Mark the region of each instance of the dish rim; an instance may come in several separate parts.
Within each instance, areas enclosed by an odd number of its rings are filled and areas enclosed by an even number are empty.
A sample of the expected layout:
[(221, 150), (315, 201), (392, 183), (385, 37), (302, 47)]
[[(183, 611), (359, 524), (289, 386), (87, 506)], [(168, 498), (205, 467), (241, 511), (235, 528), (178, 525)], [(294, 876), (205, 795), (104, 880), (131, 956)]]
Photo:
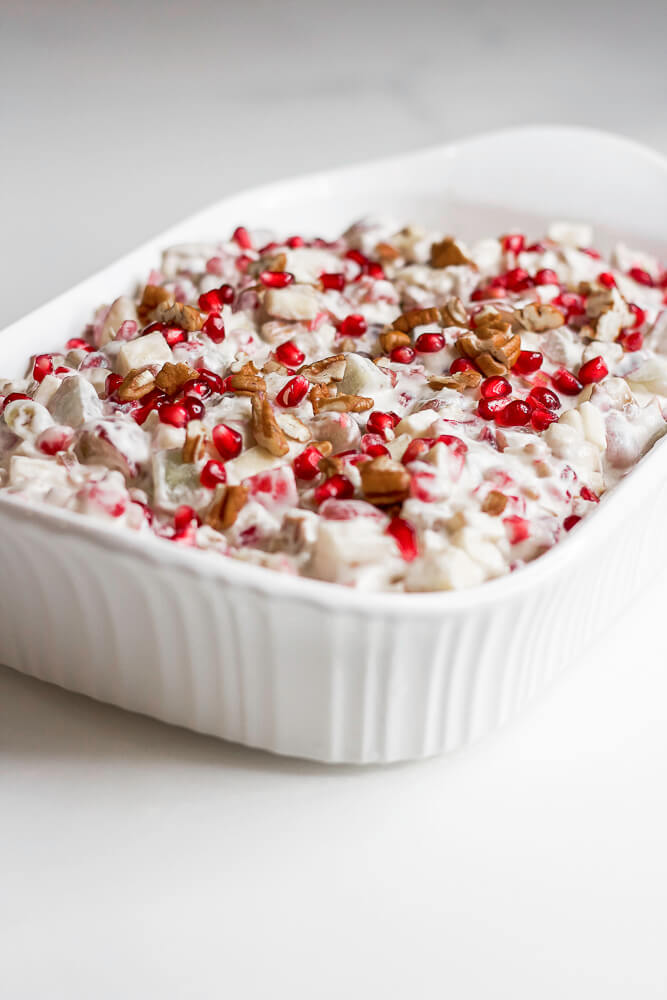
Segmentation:
[[(133, 557), (148, 556), (154, 564), (173, 566), (229, 584), (240, 584), (257, 592), (276, 592), (314, 605), (340, 608), (361, 614), (394, 612), (418, 618), (468, 610), (471, 605), (488, 605), (505, 596), (512, 597), (556, 575), (576, 549), (608, 533), (615, 519), (619, 519), (630, 489), (639, 494), (641, 481), (647, 479), (658, 465), (658, 455), (667, 445), (667, 436), (657, 441), (620, 483), (601, 499), (600, 504), (568, 536), (529, 563), (505, 575), (461, 590), (412, 592), (368, 591), (254, 565), (211, 551), (179, 546), (165, 539), (117, 528), (116, 523), (93, 519), (37, 501), (26, 502), (18, 496), (0, 492), (2, 519), (36, 523), (60, 534), (81, 538), (104, 549)], [(456, 157), (462, 148), (486, 140), (533, 132), (578, 134), (615, 142), (662, 169), (667, 182), (667, 156), (635, 140), (603, 130), (577, 126), (551, 124), (511, 127), (482, 132), (450, 143), (443, 143), (402, 154), (396, 154), (349, 165), (302, 174), (233, 192), (167, 228), (0, 330), (0, 338), (12, 334), (14, 328), (36, 318), (74, 293), (153, 249), (168, 244), (185, 224), (195, 225), (227, 202), (247, 196), (263, 196), (304, 183), (330, 182), (332, 177), (340, 179), (358, 172), (409, 163), (432, 156)]]

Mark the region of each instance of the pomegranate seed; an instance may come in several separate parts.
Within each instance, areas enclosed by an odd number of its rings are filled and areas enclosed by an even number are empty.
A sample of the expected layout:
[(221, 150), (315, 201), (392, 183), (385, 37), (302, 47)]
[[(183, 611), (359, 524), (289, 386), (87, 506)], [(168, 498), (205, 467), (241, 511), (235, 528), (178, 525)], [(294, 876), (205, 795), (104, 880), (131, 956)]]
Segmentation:
[(340, 323), (339, 331), (342, 336), (357, 337), (363, 336), (367, 330), (367, 323), (362, 314), (350, 314)]
[(68, 449), (74, 440), (74, 430), (68, 427), (62, 426), (52, 426), (43, 431), (37, 439), (36, 443), (40, 451), (45, 454), (52, 456)]
[(74, 370), (64, 366), (60, 366), (55, 369), (55, 370), (54, 374), (58, 375), (63, 374), (67, 374)]
[(196, 513), (193, 508), (187, 505), (181, 505), (176, 510), (174, 514), (174, 526), (178, 531), (182, 531), (188, 528), (194, 523), (198, 525), (199, 521)]
[(532, 389), (528, 397), (527, 402), (536, 406), (545, 408), (549, 410), (556, 410), (560, 408), (560, 401), (557, 395), (547, 388), (542, 386), (537, 386)]
[(241, 453), (242, 447), (242, 439), (241, 434), (226, 424), (219, 424), (214, 427), (212, 431), (212, 439), (215, 446), (222, 459), (226, 461), (235, 458)]
[(217, 312), (221, 309), (223, 304), (218, 289), (212, 289), (200, 295), (198, 299), (198, 305), (201, 310), (206, 313)]
[(537, 431), (543, 431), (552, 423), (558, 420), (558, 415), (552, 411), (541, 407), (537, 407), (531, 411), (530, 419), (532, 427)]
[(418, 337), (415, 343), (415, 348), (418, 353), (435, 353), (444, 349), (445, 345), (445, 339), (443, 335), (439, 333), (424, 333)]
[(569, 532), (576, 524), (580, 522), (581, 517), (576, 515), (570, 515), (564, 519), (563, 524), (565, 531)]
[(495, 399), (505, 397), (511, 393), (511, 385), (503, 376), (494, 376), (486, 379), (481, 383), (480, 388), (481, 396), (485, 399)]
[(500, 425), (505, 427), (524, 426), (530, 421), (531, 413), (531, 407), (525, 402), (521, 400), (513, 400), (499, 410), (495, 417), (496, 422)]
[(506, 273), (505, 277), (506, 283), (506, 287), (512, 292), (520, 292), (532, 286), (533, 282), (528, 272), (521, 268), (514, 268)]
[(556, 389), (566, 395), (573, 396), (577, 395), (582, 391), (583, 385), (574, 374), (563, 368), (559, 368), (552, 374), (551, 379), (553, 384)]
[(401, 557), (407, 562), (413, 561), (418, 556), (418, 547), (416, 531), (412, 525), (406, 520), (397, 516), (390, 521), (385, 533), (389, 535), (396, 541)]
[(233, 288), (229, 283), (224, 283), (216, 290), (223, 304), (230, 305), (234, 302), (235, 293)]
[(388, 439), (388, 431), (392, 430), (400, 420), (397, 414), (390, 412), (373, 411), (369, 416), (366, 427), (368, 433), (375, 434), (386, 440)]
[(30, 396), (24, 393), (18, 392), (13, 392), (6, 396), (3, 401), (2, 406), (3, 413), (6, 407), (11, 403), (15, 401), (22, 400), (29, 400), (32, 398)]
[(321, 452), (314, 446), (309, 446), (294, 459), (293, 464), (294, 473), (297, 478), (308, 481), (315, 479), (319, 473), (319, 469), (318, 464), (322, 457)]
[(584, 385), (600, 382), (609, 374), (608, 368), (604, 360), (601, 356), (597, 356), (582, 365), (579, 370), (578, 377), (580, 382)]
[(444, 444), (457, 455), (462, 457), (466, 455), (468, 451), (468, 448), (465, 442), (461, 439), (453, 435), (443, 434), (437, 438), (437, 442), (440, 442)]
[(176, 327), (168, 327), (162, 331), (167, 344), (172, 348), (186, 340), (186, 334), (184, 330)]
[(204, 323), (201, 331), (215, 343), (221, 343), (225, 338), (225, 330), (224, 323), (221, 316), (214, 312), (210, 314)]
[(627, 274), (636, 282), (642, 285), (650, 287), (654, 287), (654, 281), (650, 274), (644, 269), (637, 267), (631, 267)]
[(262, 283), (267, 287), (279, 289), (286, 287), (294, 281), (294, 276), (290, 272), (282, 271), (272, 271), (266, 270), (261, 272), (259, 276)]
[(581, 247), (578, 248), (580, 252), (585, 254), (592, 258), (597, 260), (601, 259), (601, 255), (596, 249), (590, 248)]
[(542, 242), (536, 242), (525, 248), (527, 252), (540, 253), (544, 253), (547, 248)]
[(601, 272), (597, 277), (597, 281), (605, 287), (610, 288), (616, 287), (616, 280), (613, 274), (609, 272)]
[(32, 376), (35, 381), (41, 383), (47, 374), (53, 373), (53, 360), (51, 356), (52, 355), (45, 354), (41, 355), (37, 355), (33, 365)]
[(390, 455), (389, 450), (385, 447), (383, 436), (371, 433), (367, 433), (362, 436), (360, 443), (360, 447), (363, 453), (372, 457), (376, 457), (382, 455)]
[(203, 487), (213, 489), (218, 485), (226, 483), (226, 472), (223, 462), (214, 460), (207, 461), (200, 474), (200, 482)]
[(205, 405), (197, 396), (186, 396), (184, 399), (182, 404), (187, 411), (190, 420), (199, 420), (205, 413)]
[(626, 352), (634, 352), (640, 350), (643, 346), (643, 334), (639, 331), (632, 332), (623, 332), (618, 336), (617, 340)]
[(646, 312), (637, 305), (633, 303), (628, 303), (628, 309), (633, 315), (635, 319), (633, 326), (634, 329), (641, 327), (646, 321)]
[(105, 388), (106, 396), (108, 397), (112, 396), (123, 382), (124, 380), (122, 376), (112, 373), (107, 376), (105, 383)]
[(477, 409), (478, 415), (487, 420), (493, 420), (508, 404), (504, 398), (498, 399), (481, 399), (478, 404)]
[(490, 279), (488, 288), (493, 289), (499, 288), (503, 289), (507, 288), (507, 274), (501, 274)]
[(415, 360), (415, 351), (411, 346), (403, 346), (395, 347), (390, 354), (390, 361), (401, 364), (409, 364)]
[(509, 234), (502, 237), (501, 242), (502, 248), (505, 253), (510, 252), (516, 254), (520, 253), (524, 248), (525, 242), (525, 238), (523, 234), (516, 233), (518, 234)]
[(304, 246), (305, 242), (304, 238), (298, 235), (290, 237), (287, 241), (287, 246), (292, 249), (296, 249)]
[(383, 280), (385, 277), (385, 273), (380, 263), (375, 261), (369, 261), (367, 265), (367, 275), (374, 280)]
[(66, 342), (66, 348), (69, 350), (82, 350), (87, 352), (91, 352), (95, 350), (95, 348), (82, 338), (72, 338)]
[(305, 353), (291, 340), (278, 346), (275, 353), (278, 361), (288, 367), (295, 367), (301, 365), (305, 359)]
[(599, 496), (587, 487), (583, 486), (580, 492), (581, 498), (585, 500), (590, 502), (599, 503)]
[(417, 459), (422, 455), (428, 452), (433, 447), (436, 442), (435, 438), (414, 438), (408, 445), (401, 459), (402, 463), (406, 465)]
[(470, 359), (461, 357), (454, 360), (451, 364), (449, 370), (450, 375), (465, 371), (474, 371), (478, 370), (475, 364)]
[(177, 428), (184, 428), (191, 418), (186, 406), (180, 403), (170, 402), (161, 406), (158, 411), (160, 422), (168, 424)]
[(340, 273), (325, 273), (327, 272), (321, 274), (320, 279), (324, 290), (330, 290), (343, 291), (346, 282), (344, 274)]
[(199, 379), (207, 384), (213, 393), (217, 393), (222, 394), (224, 390), (223, 379), (217, 374), (207, 369), (203, 368), (199, 370)]
[(329, 498), (348, 499), (352, 497), (354, 493), (354, 489), (352, 484), (348, 478), (340, 474), (335, 474), (317, 487), (314, 492), (315, 502), (319, 505)]
[(538, 270), (534, 278), (534, 283), (538, 286), (552, 284), (559, 284), (558, 276), (555, 271), (549, 268), (545, 268)]
[(543, 360), (543, 356), (540, 352), (524, 350), (520, 351), (512, 370), (518, 374), (523, 375), (528, 375), (532, 374), (542, 366)]
[(311, 387), (310, 383), (304, 376), (296, 376), (285, 384), (276, 397), (276, 402), (282, 407), (293, 407), (299, 405), (304, 399), (308, 393)]
[(251, 257), (245, 254), (241, 254), (236, 258), (235, 265), (236, 268), (240, 273), (245, 274), (252, 259)]
[(203, 380), (194, 379), (184, 384), (181, 391), (185, 394), (194, 395), (202, 399), (208, 398), (211, 394), (211, 387)]
[(362, 271), (364, 274), (368, 265), (368, 259), (362, 252), (355, 249), (351, 249), (345, 253), (345, 258), (353, 261), (358, 264)]
[(552, 304), (557, 308), (565, 311), (567, 320), (569, 320), (575, 317), (585, 315), (586, 309), (584, 298), (576, 293), (564, 292), (552, 299)]
[(516, 515), (512, 515), (503, 519), (503, 524), (507, 527), (511, 544), (517, 544), (529, 537), (530, 529), (529, 522), (525, 519)]
[(246, 228), (242, 226), (238, 226), (235, 230), (232, 237), (233, 240), (241, 249), (246, 250), (252, 249), (252, 242)]

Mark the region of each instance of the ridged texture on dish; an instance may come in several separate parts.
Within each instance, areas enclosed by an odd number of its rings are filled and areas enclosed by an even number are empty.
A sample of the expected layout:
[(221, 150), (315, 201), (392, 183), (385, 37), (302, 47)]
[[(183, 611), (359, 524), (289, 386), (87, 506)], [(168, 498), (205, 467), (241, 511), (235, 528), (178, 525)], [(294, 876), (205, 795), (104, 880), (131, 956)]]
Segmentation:
[(0, 615), (0, 662), (89, 696), (203, 732), (277, 752), (335, 762), (388, 762), (458, 749), (505, 723), (619, 616), (660, 565), (664, 537), (664, 488), (643, 501), (636, 511), (625, 511), (627, 530), (613, 541), (583, 525), (573, 560), (563, 560), (531, 587), (499, 593), (496, 602), (447, 610), (447, 595), (443, 595), (443, 612), (404, 617), (388, 612), (350, 610), (280, 593), (279, 580), (267, 570), (262, 587), (228, 583), (192, 566), (177, 569), (150, 553), (115, 550), (73, 530), (57, 531), (28, 512), (0, 520), (4, 586)]

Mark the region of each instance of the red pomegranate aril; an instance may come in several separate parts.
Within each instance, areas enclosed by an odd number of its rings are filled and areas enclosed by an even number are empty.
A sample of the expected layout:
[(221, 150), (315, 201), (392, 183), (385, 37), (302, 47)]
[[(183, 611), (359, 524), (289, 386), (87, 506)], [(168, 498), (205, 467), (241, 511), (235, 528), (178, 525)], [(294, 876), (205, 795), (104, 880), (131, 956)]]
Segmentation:
[(609, 374), (608, 368), (604, 360), (601, 356), (597, 356), (582, 365), (579, 370), (578, 377), (581, 384), (585, 385), (600, 382)]
[(563, 528), (568, 532), (573, 528), (581, 521), (581, 517), (576, 515), (570, 515), (564, 519), (563, 524)]
[(567, 320), (569, 320), (575, 317), (584, 315), (586, 311), (584, 297), (576, 293), (564, 292), (552, 299), (552, 305), (561, 310), (565, 311)]
[(443, 335), (439, 333), (424, 333), (418, 337), (415, 343), (415, 348), (418, 353), (436, 353), (444, 349), (446, 343)]
[(318, 476), (320, 471), (318, 466), (322, 456), (321, 452), (314, 446), (309, 446), (294, 459), (293, 464), (294, 473), (297, 478), (307, 481), (313, 480)]
[(628, 272), (629, 277), (639, 284), (649, 287), (654, 287), (654, 281), (650, 274), (644, 269), (634, 266)]
[(501, 243), (503, 251), (506, 253), (510, 252), (516, 254), (520, 253), (524, 249), (525, 243), (525, 238), (523, 234), (517, 233), (515, 234), (507, 234), (501, 238)]
[(211, 340), (215, 343), (221, 343), (225, 338), (225, 330), (224, 323), (221, 316), (216, 313), (211, 313), (203, 324), (202, 331)]
[(301, 365), (305, 359), (305, 353), (291, 340), (279, 345), (276, 349), (276, 359), (287, 367), (292, 368)]
[(223, 303), (222, 303), (218, 289), (213, 289), (201, 294), (198, 299), (198, 305), (200, 310), (207, 313), (218, 312), (222, 307)]
[(283, 271), (272, 271), (266, 270), (259, 273), (260, 281), (267, 287), (277, 289), (281, 289), (286, 287), (294, 281), (294, 275), (289, 272)]
[(583, 385), (574, 374), (563, 368), (559, 368), (552, 374), (551, 379), (554, 386), (558, 391), (570, 396), (576, 396), (582, 391)]
[(212, 436), (213, 444), (223, 460), (227, 461), (235, 458), (241, 453), (242, 447), (242, 438), (240, 433), (232, 428), (225, 424), (219, 424), (214, 427), (212, 431)]
[(543, 356), (540, 352), (524, 350), (519, 352), (517, 359), (512, 369), (513, 372), (522, 375), (529, 375), (539, 370), (543, 362)]
[(75, 433), (73, 429), (65, 426), (52, 426), (43, 431), (38, 437), (36, 441), (37, 446), (42, 453), (52, 456), (68, 449), (73, 442)]
[(346, 337), (361, 337), (367, 332), (367, 323), (362, 314), (350, 314), (341, 321), (339, 328), (340, 335)]
[(193, 523), (198, 525), (199, 521), (198, 517), (194, 509), (187, 505), (181, 505), (176, 510), (174, 514), (174, 526), (177, 531), (182, 531), (190, 527)]
[(422, 455), (428, 452), (436, 444), (436, 439), (432, 438), (414, 438), (408, 445), (401, 459), (402, 463), (406, 465), (416, 460)]
[(186, 340), (186, 332), (180, 328), (174, 327), (168, 327), (162, 331), (164, 338), (169, 346), (172, 348)]
[(361, 436), (360, 447), (362, 452), (371, 457), (377, 457), (382, 455), (389, 456), (390, 452), (386, 447), (383, 439), (379, 434), (368, 433)]
[(500, 425), (505, 427), (524, 426), (530, 421), (531, 415), (531, 407), (525, 402), (521, 400), (513, 400), (499, 410), (495, 417), (496, 422)]
[(222, 377), (208, 369), (203, 368), (199, 370), (199, 379), (205, 382), (210, 388), (212, 392), (221, 394), (224, 390), (223, 381)]
[(390, 354), (390, 360), (395, 363), (404, 364), (409, 364), (413, 362), (416, 356), (415, 351), (411, 346), (406, 345), (404, 346), (395, 347)]
[(354, 489), (352, 484), (349, 479), (341, 474), (336, 474), (331, 477), (315, 488), (314, 494), (315, 502), (319, 505), (329, 498), (344, 499), (348, 499), (352, 497), (354, 493)]
[(321, 274), (320, 279), (323, 289), (328, 290), (343, 291), (346, 281), (344, 274), (340, 273), (325, 273), (327, 272)]
[(520, 292), (532, 286), (533, 282), (528, 272), (521, 268), (515, 268), (505, 273), (506, 288), (513, 292)]
[(238, 226), (235, 230), (232, 237), (233, 240), (241, 249), (246, 250), (252, 249), (252, 242), (249, 234), (246, 228), (242, 226)]
[(558, 276), (555, 271), (549, 268), (544, 268), (537, 271), (534, 278), (534, 283), (538, 286), (552, 284), (556, 285), (559, 284)]
[(530, 421), (533, 428), (537, 431), (543, 431), (551, 424), (558, 420), (558, 414), (550, 410), (540, 407), (536, 407), (531, 411)]
[(580, 497), (585, 500), (590, 502), (599, 503), (599, 496), (589, 488), (587, 486), (583, 486), (580, 492)]
[(105, 383), (105, 392), (107, 397), (112, 396), (123, 382), (124, 381), (123, 377), (117, 374), (112, 373), (107, 376)]
[(561, 404), (558, 396), (549, 389), (543, 386), (538, 386), (533, 388), (529, 394), (527, 401), (528, 403), (551, 410), (555, 410), (559, 409)]
[(389, 535), (396, 541), (401, 557), (407, 562), (413, 561), (418, 555), (418, 544), (416, 532), (413, 526), (406, 520), (397, 516), (390, 521), (385, 533)]
[(369, 277), (375, 280), (384, 280), (385, 276), (384, 270), (379, 262), (373, 261), (369, 261), (367, 265), (366, 272)]
[(53, 373), (53, 360), (50, 354), (36, 355), (33, 366), (32, 375), (34, 380), (41, 383), (46, 376)]
[(226, 472), (223, 462), (214, 460), (207, 461), (200, 474), (200, 482), (203, 487), (213, 489), (217, 487), (217, 485), (226, 483)]
[(486, 379), (480, 384), (480, 392), (483, 399), (496, 399), (504, 397), (511, 393), (511, 385), (503, 376), (494, 376)]
[(510, 544), (518, 544), (528, 538), (530, 534), (530, 526), (527, 520), (517, 515), (511, 515), (503, 519), (503, 524), (508, 528)]
[(609, 272), (601, 272), (597, 277), (597, 281), (605, 287), (610, 288), (616, 287), (616, 280), (613, 274)]
[(626, 352), (631, 353), (640, 350), (643, 346), (644, 338), (642, 332), (637, 330), (632, 332), (623, 332), (618, 336), (617, 340)]
[(477, 409), (477, 414), (486, 420), (494, 420), (497, 416), (508, 404), (506, 398), (497, 398), (495, 399), (481, 399), (478, 404)]
[(203, 380), (193, 379), (185, 384), (182, 388), (183, 393), (187, 395), (193, 395), (199, 397), (200, 399), (204, 399), (210, 396), (212, 391), (208, 383)]
[(235, 293), (234, 289), (229, 283), (223, 283), (216, 291), (223, 305), (230, 305), (234, 302)]
[(18, 392), (14, 392), (7, 395), (4, 399), (2, 405), (2, 409), (4, 413), (4, 410), (10, 403), (21, 400), (29, 400), (32, 398), (30, 396), (24, 393)]
[(276, 402), (282, 407), (293, 407), (299, 405), (306, 397), (311, 387), (310, 383), (304, 376), (296, 376), (285, 384), (276, 397)]
[(601, 259), (601, 256), (599, 252), (593, 248), (587, 247), (579, 247), (579, 252), (583, 253), (595, 260)]
[(287, 246), (292, 249), (296, 249), (305, 246), (305, 242), (304, 238), (299, 235), (295, 235), (288, 238), (287, 242)]
[(191, 418), (188, 408), (183, 403), (169, 402), (158, 408), (158, 413), (160, 422), (168, 424), (177, 428), (181, 428), (185, 427)]
[(538, 241), (526, 247), (526, 252), (539, 253), (544, 253), (547, 248), (544, 244)]
[(360, 250), (352, 249), (345, 253), (345, 258), (353, 261), (358, 264), (362, 271), (366, 270), (368, 263), (368, 259)]
[(199, 420), (205, 413), (205, 405), (197, 396), (186, 396), (183, 400), (182, 404), (187, 411), (190, 420)]
[(646, 311), (634, 303), (628, 303), (628, 309), (633, 315), (635, 317), (633, 327), (635, 329), (641, 327), (646, 321)]
[(92, 352), (96, 349), (82, 338), (72, 338), (66, 342), (66, 346), (67, 350), (81, 350), (87, 352)]
[(468, 448), (465, 442), (461, 439), (454, 435), (442, 434), (437, 438), (437, 442), (443, 443), (456, 454), (460, 456), (464, 456), (468, 453)]
[(390, 412), (373, 411), (368, 418), (366, 429), (369, 434), (375, 434), (385, 440), (388, 440), (387, 432), (392, 431), (400, 420), (397, 414)]
[(475, 364), (470, 359), (461, 357), (454, 360), (449, 367), (449, 373), (454, 374), (466, 371), (476, 371), (478, 370)]

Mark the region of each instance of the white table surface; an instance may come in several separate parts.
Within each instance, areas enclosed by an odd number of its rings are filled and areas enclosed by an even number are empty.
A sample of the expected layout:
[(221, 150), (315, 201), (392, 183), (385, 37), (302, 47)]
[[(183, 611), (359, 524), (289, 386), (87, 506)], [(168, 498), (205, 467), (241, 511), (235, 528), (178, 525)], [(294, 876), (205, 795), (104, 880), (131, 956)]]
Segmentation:
[[(427, 998), (541, 1000), (663, 1000), (667, 993), (665, 907), (667, 888), (667, 657), (661, 630), (665, 601), (664, 579), (518, 723), (479, 746), (452, 758), (383, 769), (335, 769), (271, 758), (96, 704), (0, 668), (0, 995), (7, 1000), (153, 998)], [(150, 235), (228, 191), (279, 175), (406, 149), (487, 128), (527, 121), (568, 121), (615, 129), (667, 150), (665, 4), (559, 3), (550, 18), (534, 4), (380, 4), (269, 3), (90, 3), (5, 0), (0, 9), (0, 274), (0, 324), (17, 317)]]

